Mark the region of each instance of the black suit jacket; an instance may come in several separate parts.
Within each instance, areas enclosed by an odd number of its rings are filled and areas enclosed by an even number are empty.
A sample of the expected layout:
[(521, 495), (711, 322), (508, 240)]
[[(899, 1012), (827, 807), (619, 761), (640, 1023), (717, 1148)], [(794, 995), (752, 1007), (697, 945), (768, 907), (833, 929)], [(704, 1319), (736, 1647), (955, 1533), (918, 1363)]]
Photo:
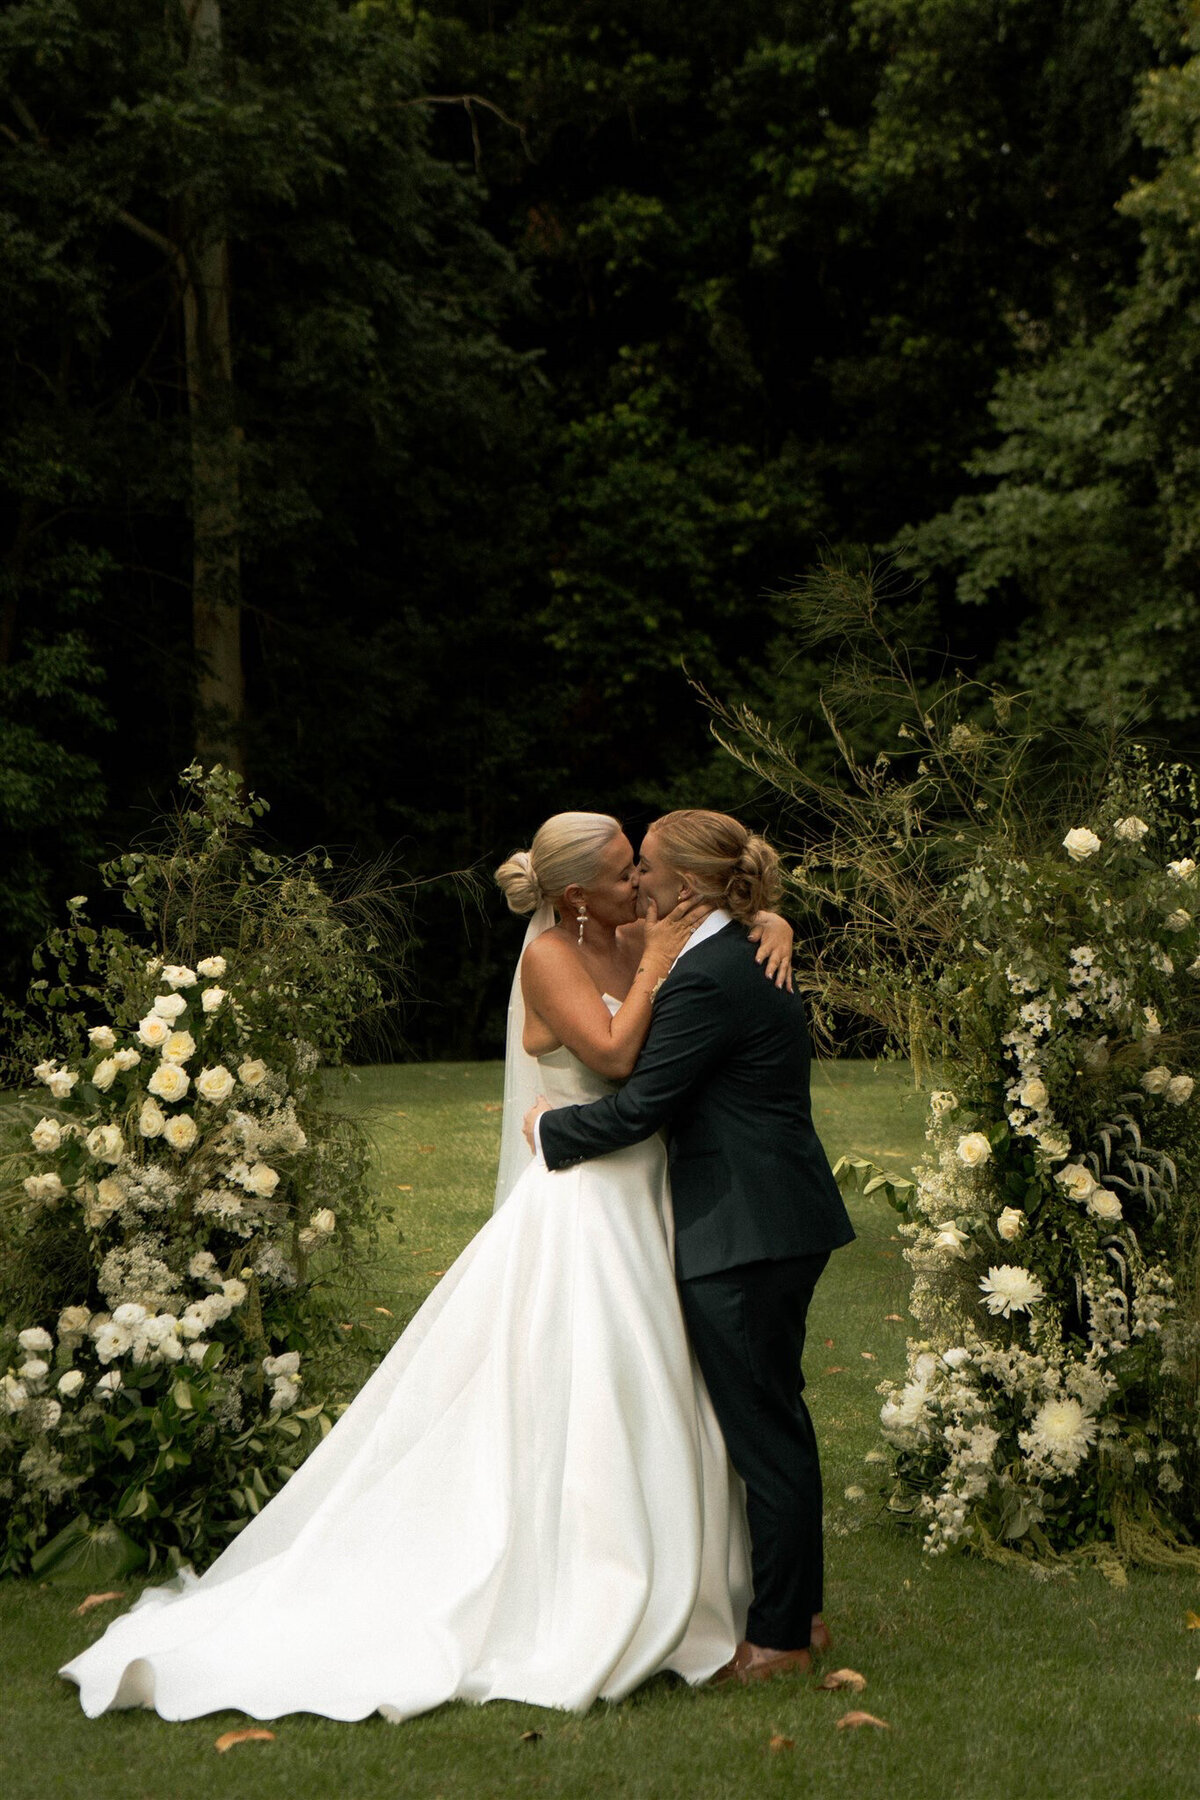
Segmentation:
[(541, 1116), (540, 1141), (548, 1167), (558, 1170), (643, 1140), (662, 1127), (668, 1128), (678, 1276), (685, 1279), (752, 1262), (829, 1251), (852, 1240), (855, 1234), (812, 1121), (809, 1088), (811, 1052), (802, 1001), (769, 983), (757, 963), (745, 928), (734, 922), (681, 957), (658, 993), (650, 1032), (631, 1077), (618, 1092), (590, 1104), (557, 1109)]

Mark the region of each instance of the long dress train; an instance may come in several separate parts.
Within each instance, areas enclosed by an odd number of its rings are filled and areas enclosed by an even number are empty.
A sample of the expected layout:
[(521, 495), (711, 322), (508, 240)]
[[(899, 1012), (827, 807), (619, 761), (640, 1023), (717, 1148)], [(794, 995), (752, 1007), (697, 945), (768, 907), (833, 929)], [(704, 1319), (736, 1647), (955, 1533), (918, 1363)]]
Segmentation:
[[(377, 1711), (397, 1721), (452, 1699), (506, 1698), (573, 1710), (622, 1697), (656, 1671), (672, 1670), (697, 1683), (730, 1657), (744, 1622), (750, 1582), (742, 1495), (686, 1339), (673, 1274), (665, 1151), (659, 1138), (555, 1175), (535, 1163), (455, 1263), (345, 1413), (283, 1489), (206, 1571), (151, 1589), (60, 1673), (78, 1684), (85, 1713), (143, 1705), (172, 1720), (233, 1708), (265, 1720), (300, 1710), (350, 1721)], [(544, 1088), (556, 1105), (591, 1099), (610, 1088), (563, 1048), (540, 1061)]]

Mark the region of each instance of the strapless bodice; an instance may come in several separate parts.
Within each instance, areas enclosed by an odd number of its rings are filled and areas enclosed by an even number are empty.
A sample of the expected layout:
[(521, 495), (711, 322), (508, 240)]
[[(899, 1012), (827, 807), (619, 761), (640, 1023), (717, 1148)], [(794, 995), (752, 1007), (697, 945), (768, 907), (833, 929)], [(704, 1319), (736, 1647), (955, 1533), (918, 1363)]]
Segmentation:
[[(589, 1069), (564, 1045), (555, 1050), (537, 1058), (543, 1094), (556, 1106), (585, 1103), (605, 1096), (615, 1091), (618, 1084)], [(601, 997), (611, 1013), (615, 1015), (622, 1003), (614, 997), (606, 994)]]

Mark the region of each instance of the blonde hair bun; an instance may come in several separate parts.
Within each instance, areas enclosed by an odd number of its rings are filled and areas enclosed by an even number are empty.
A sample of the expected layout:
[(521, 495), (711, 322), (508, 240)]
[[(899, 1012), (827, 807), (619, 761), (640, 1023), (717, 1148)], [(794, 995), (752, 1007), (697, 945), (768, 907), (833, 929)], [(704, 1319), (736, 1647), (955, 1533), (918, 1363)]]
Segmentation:
[(766, 840), (728, 815), (700, 809), (687, 809), (663, 816), (650, 827), (656, 834), (660, 854), (669, 867), (685, 877), (697, 897), (726, 909), (742, 922), (749, 924), (758, 912), (774, 905), (781, 891), (779, 856)]
[(504, 892), (509, 908), (516, 914), (530, 914), (546, 900), (558, 902), (567, 888), (574, 884), (586, 887), (598, 877), (607, 847), (623, 828), (614, 816), (583, 812), (555, 814), (538, 829), (530, 849), (516, 851), (495, 871), (495, 878)]
[(530, 915), (541, 905), (544, 898), (529, 850), (516, 850), (495, 872), (495, 878), (504, 893), (509, 909), (517, 915)]

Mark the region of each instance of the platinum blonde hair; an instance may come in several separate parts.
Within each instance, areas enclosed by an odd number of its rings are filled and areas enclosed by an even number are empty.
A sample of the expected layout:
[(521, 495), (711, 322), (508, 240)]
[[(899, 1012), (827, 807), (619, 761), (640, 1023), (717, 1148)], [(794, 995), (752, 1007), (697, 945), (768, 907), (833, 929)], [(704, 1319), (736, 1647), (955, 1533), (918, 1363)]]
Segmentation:
[(559, 902), (568, 885), (577, 884), (586, 888), (598, 876), (607, 847), (623, 828), (614, 816), (587, 812), (566, 812), (551, 816), (538, 830), (529, 849), (516, 851), (495, 871), (495, 878), (504, 893), (510, 910), (519, 915), (531, 914), (543, 902)]
[(697, 897), (726, 909), (741, 922), (749, 924), (760, 910), (772, 907), (780, 894), (779, 856), (767, 841), (728, 815), (700, 809), (679, 810), (659, 818), (648, 828), (656, 834), (660, 856), (671, 869), (686, 877)]

